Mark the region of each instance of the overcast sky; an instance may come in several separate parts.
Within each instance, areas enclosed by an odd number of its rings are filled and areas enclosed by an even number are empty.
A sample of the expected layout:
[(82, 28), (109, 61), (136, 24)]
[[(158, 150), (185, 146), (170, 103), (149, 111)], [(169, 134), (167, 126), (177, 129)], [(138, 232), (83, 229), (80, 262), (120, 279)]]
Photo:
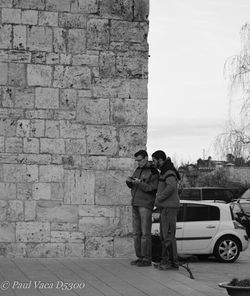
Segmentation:
[(199, 158), (212, 156), (213, 160), (217, 158), (213, 151), (213, 145), (216, 135), (222, 132), (228, 118), (228, 81), (224, 79), (223, 70), (226, 59), (233, 55), (239, 54), (241, 48), (240, 31), (243, 24), (250, 21), (250, 0), (150, 0), (150, 9), (149, 44), (150, 48), (149, 69), (148, 143), (147, 148), (150, 154), (159, 149), (163, 150), (179, 164), (183, 162), (194, 162)]

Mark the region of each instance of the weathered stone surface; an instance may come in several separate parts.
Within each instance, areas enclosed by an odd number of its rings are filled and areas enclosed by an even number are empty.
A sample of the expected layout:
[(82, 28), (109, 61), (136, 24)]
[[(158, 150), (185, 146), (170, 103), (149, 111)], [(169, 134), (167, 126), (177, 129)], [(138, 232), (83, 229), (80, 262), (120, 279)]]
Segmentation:
[(3, 164), (3, 180), (7, 182), (23, 182), (27, 181), (27, 166), (22, 164)]
[(0, 225), (0, 242), (14, 242), (15, 240), (15, 223), (1, 222)]
[(51, 231), (51, 242), (55, 242), (60, 243), (60, 242), (69, 243), (77, 243), (81, 244), (85, 242), (84, 241), (85, 237), (83, 233), (79, 232), (60, 231)]
[(62, 182), (64, 179), (64, 170), (62, 166), (60, 165), (42, 165), (39, 167), (39, 171), (40, 181), (43, 182)]
[(32, 109), (34, 106), (34, 89), (32, 88), (16, 88), (15, 91), (15, 107), (19, 108)]
[(111, 237), (87, 237), (86, 240), (85, 244), (86, 252), (86, 257), (98, 258), (104, 258), (113, 257), (114, 253), (113, 248), (113, 238)]
[(30, 183), (17, 183), (17, 199), (24, 200), (28, 200), (32, 199), (32, 184)]
[(27, 165), (27, 171), (26, 176), (27, 174), (27, 178), (26, 182), (38, 182), (38, 166), (36, 165)]
[(99, 59), (98, 55), (82, 54), (74, 54), (72, 57), (72, 64), (75, 65), (85, 65), (93, 67), (97, 67), (99, 62), (98, 59)]
[(48, 27), (46, 27), (30, 26), (32, 27), (28, 29), (27, 40), (27, 46), (29, 49), (30, 50), (36, 50), (45, 51), (49, 52), (52, 51), (52, 29)]
[(56, 12), (40, 11), (39, 10), (38, 23), (41, 26), (58, 26), (58, 13)]
[[(65, 53), (67, 49), (67, 43), (68, 33), (66, 29), (60, 28), (53, 28), (53, 51), (56, 52), (63, 52)], [(67, 58), (67, 60), (68, 64), (69, 62)]]
[(135, 54), (128, 53), (130, 54), (119, 55), (116, 60), (116, 70), (117, 68), (116, 74), (121, 77), (136, 78), (147, 78), (148, 74), (147, 59), (147, 53), (145, 54), (139, 53)]
[(65, 152), (65, 144), (63, 139), (57, 139), (44, 138), (40, 139), (40, 152), (42, 153), (59, 154), (64, 154)]
[(21, 23), (21, 9), (5, 8), (3, 8), (2, 11), (2, 21), (3, 25), (5, 23), (17, 24)]
[(27, 67), (27, 82), (29, 86), (49, 86), (51, 85), (52, 75), (52, 69), (50, 66), (44, 65), (37, 65), (29, 64)]
[(5, 149), (7, 153), (22, 153), (23, 149), (23, 145), (22, 138), (10, 137), (8, 138), (6, 138), (5, 145), (6, 148)]
[(110, 39), (109, 32), (109, 21), (104, 19), (90, 19), (87, 24), (87, 49), (92, 49), (99, 50), (108, 49), (109, 45), (109, 37)]
[(51, 199), (54, 200), (63, 200), (64, 198), (64, 183), (52, 183), (50, 184), (51, 186)]
[(8, 70), (7, 72), (8, 66), (8, 64), (6, 63), (0, 63), (0, 84), (2, 85), (7, 84)]
[(78, 228), (78, 227), (77, 223), (61, 222), (52, 222), (51, 225), (51, 231), (61, 231), (76, 232)]
[(3, 153), (5, 149), (4, 146), (4, 137), (0, 137), (0, 152)]
[(60, 129), (60, 125), (59, 121), (55, 120), (46, 120), (45, 125), (45, 136), (49, 138), (57, 138), (59, 137)]
[(65, 109), (72, 110), (76, 109), (77, 101), (77, 94), (76, 90), (72, 89), (61, 89), (60, 92), (60, 108)]
[(3, 87), (2, 90), (2, 103), (3, 107), (14, 107), (15, 99), (14, 88), (12, 87)]
[(109, 158), (108, 161), (108, 169), (111, 170), (124, 170), (128, 171), (129, 170), (133, 171), (135, 168), (135, 163), (133, 159), (129, 158)]
[(53, 85), (54, 87), (65, 88), (74, 88), (78, 89), (82, 88), (86, 89), (90, 88), (91, 79), (91, 75), (90, 70), (88, 67), (84, 66), (68, 66), (64, 67), (62, 66), (56, 66), (55, 68), (54, 77), (54, 81)]
[(75, 14), (69, 13), (60, 13), (59, 16), (59, 27), (70, 28), (85, 28), (86, 30), (87, 20), (86, 16), (82, 14), (78, 14), (74, 13)]
[(68, 48), (69, 52), (74, 53), (82, 53), (86, 52), (86, 31), (82, 29), (70, 29), (68, 33)]
[(65, 203), (70, 204), (94, 204), (95, 182), (95, 178), (94, 173), (88, 170), (66, 170), (65, 173), (65, 195), (64, 199)]
[(78, 139), (80, 140), (74, 139), (68, 139), (70, 140), (65, 140), (65, 148), (66, 154), (72, 154), (76, 155), (80, 154), (81, 155), (86, 154), (86, 140), (84, 139)]
[(137, 151), (141, 149), (145, 149), (146, 143), (147, 134), (146, 127), (141, 126), (143, 127), (125, 127), (120, 129), (119, 132), (119, 140), (120, 138), (119, 147), (119, 156), (123, 156), (132, 157), (134, 153), (134, 151)]
[(78, 123), (73, 123), (69, 121), (62, 121), (64, 120), (60, 121), (60, 134), (62, 138), (74, 138), (81, 139), (79, 138), (85, 139), (86, 136), (86, 132), (83, 125)]
[(116, 56), (114, 53), (110, 52), (105, 52), (100, 54), (100, 77), (103, 78), (114, 77), (116, 74)]
[(84, 257), (85, 255), (85, 244), (83, 243), (66, 243), (65, 246), (65, 256), (68, 257)]
[(114, 99), (116, 100), (112, 100), (111, 106), (112, 122), (113, 124), (120, 125), (144, 125), (147, 121), (147, 100), (143, 100), (119, 99)]
[(117, 213), (119, 213), (119, 209), (117, 207), (113, 206), (108, 206), (90, 205), (79, 205), (79, 216), (82, 217), (117, 217)]
[(15, 64), (11, 63), (9, 64), (8, 79), (9, 85), (22, 86), (26, 85), (25, 74), (25, 65), (23, 64)]
[(8, 207), (6, 213), (6, 217), (7, 221), (20, 221), (24, 220), (24, 211), (23, 202), (20, 200), (9, 200), (8, 203)]
[(117, 135), (115, 127), (111, 126), (87, 126), (87, 152), (90, 154), (109, 155), (113, 155), (117, 153), (118, 145), (117, 141), (116, 139)]
[(82, 168), (84, 169), (101, 170), (106, 170), (107, 166), (107, 157), (105, 156), (82, 156)]
[(107, 236), (111, 236), (118, 235), (121, 233), (120, 226), (120, 219), (118, 218), (102, 217), (84, 217), (79, 219), (79, 230), (83, 232), (87, 237), (90, 236), (100, 236), (98, 237)]
[(110, 122), (109, 100), (107, 99), (88, 99), (79, 97), (78, 104), (77, 102), (77, 107), (76, 120), (83, 123), (88, 124), (109, 124)]
[(72, 155), (53, 155), (52, 159), (52, 163), (54, 164), (58, 164), (63, 165), (63, 168), (66, 169), (82, 169), (81, 162), (81, 156), (79, 155), (74, 155), (70, 154)]
[(114, 19), (115, 18), (119, 19), (123, 19), (132, 20), (133, 18), (133, 7), (134, 3), (132, 1), (128, 0), (107, 0), (105, 1), (101, 1), (100, 6), (100, 12), (103, 16)]
[(60, 57), (59, 53), (47, 53), (46, 56), (46, 64), (50, 64), (54, 65), (55, 64), (59, 64), (60, 62)]
[(31, 132), (31, 124), (30, 120), (22, 119), (23, 120), (18, 120), (17, 123), (17, 128), (16, 135), (19, 137), (29, 137)]
[(11, 47), (11, 35), (12, 29), (11, 25), (7, 24), (0, 26), (0, 49), (10, 49)]
[[(45, 110), (39, 109), (41, 110), (29, 110), (25, 112), (25, 117), (28, 119), (52, 119), (53, 117), (53, 110)], [(44, 121), (40, 120), (33, 120), (33, 122), (37, 122), (44, 123)]]
[(16, 184), (10, 183), (0, 183), (0, 193), (1, 191), (0, 198), (2, 200), (7, 200), (16, 199)]
[(71, 63), (72, 57), (72, 55), (71, 54), (61, 53), (60, 54), (60, 64), (65, 65), (69, 65), (73, 63)]
[(21, 18), (21, 22), (22, 24), (33, 25), (37, 25), (38, 23), (38, 11), (32, 10), (23, 10), (22, 13)]
[(117, 258), (126, 257), (124, 258), (133, 257), (134, 255), (134, 246), (133, 238), (131, 237), (115, 237), (114, 240), (114, 257), (119, 257)]
[[(46, 121), (37, 119), (33, 119), (29, 122), (31, 123), (30, 132), (30, 136), (33, 137), (43, 137), (45, 132), (45, 122)], [(42, 117), (43, 114), (47, 119), (46, 115), (47, 116), (50, 117), (50, 113), (44, 113), (37, 111), (37, 113), (34, 113), (38, 115), (38, 117)], [(33, 117), (32, 115), (31, 117)]]
[(78, 213), (77, 206), (73, 205), (64, 205), (59, 201), (38, 201), (37, 204), (37, 220), (39, 221), (60, 222), (66, 222), (75, 223), (77, 220), (77, 215)]
[(2, 0), (0, 1), (0, 5), (1, 9), (3, 7), (10, 7), (8, 8), (12, 7), (12, 0)]
[(1, 200), (0, 201), (0, 221), (6, 221), (6, 214), (8, 205), (7, 201)]
[(13, 27), (13, 48), (17, 50), (18, 49), (26, 49), (27, 40), (26, 35), (26, 26), (20, 25), (18, 25)]
[(62, 243), (43, 243), (35, 244), (29, 243), (28, 245), (27, 243), (26, 253), (27, 255), (25, 256), (32, 258), (40, 258), (44, 257), (47, 258), (64, 257), (65, 251), (65, 245)]
[(24, 214), (25, 212), (24, 220), (27, 221), (34, 221), (36, 218), (36, 201), (29, 201), (31, 200), (27, 201), (28, 200), (24, 201)]
[(29, 63), (31, 60), (31, 53), (29, 52), (16, 50), (13, 50), (9, 51), (9, 53), (8, 58), (9, 62), (16, 62)]
[(24, 138), (23, 141), (23, 152), (26, 153), (33, 153), (38, 154), (39, 152), (39, 140), (35, 138)]
[[(31, 153), (27, 154), (26, 153), (24, 154), (19, 154), (17, 158), (17, 162), (20, 163), (32, 165), (35, 164), (43, 165), (52, 163), (51, 162), (51, 155), (47, 154), (35, 154)], [(24, 140), (25, 142), (25, 139)]]
[(149, 1), (147, 0), (136, 0), (138, 1), (134, 1), (134, 19), (138, 21), (146, 21), (148, 20), (149, 12)]
[(95, 203), (98, 205), (126, 205), (130, 204), (130, 194), (125, 182), (126, 179), (130, 172), (122, 171), (111, 171), (103, 172), (101, 171), (96, 173), (96, 180)]
[(13, 0), (13, 7), (27, 9), (36, 9), (43, 10), (45, 7), (45, 0)]
[(43, 199), (47, 200), (51, 199), (51, 187), (50, 183), (34, 183), (32, 187), (32, 195), (34, 200), (39, 200)]
[(27, 222), (17, 222), (16, 225), (16, 238), (17, 242), (46, 242), (50, 241), (50, 224), (47, 222), (29, 222), (25, 221)]
[(55, 110), (54, 113), (54, 119), (59, 120), (74, 120), (76, 117), (76, 111), (68, 110)]
[(98, 0), (75, 0), (71, 1), (71, 12), (79, 12), (84, 13), (97, 14), (98, 12)]
[(59, 11), (70, 11), (71, 0), (47, 0), (46, 3), (46, 10)]

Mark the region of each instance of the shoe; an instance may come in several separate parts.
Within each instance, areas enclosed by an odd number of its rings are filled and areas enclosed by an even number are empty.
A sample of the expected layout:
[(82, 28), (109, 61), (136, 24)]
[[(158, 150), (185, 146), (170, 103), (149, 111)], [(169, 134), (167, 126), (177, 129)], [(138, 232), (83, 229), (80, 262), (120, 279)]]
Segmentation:
[(130, 265), (138, 265), (136, 264), (140, 262), (143, 260), (139, 258), (130, 262)]
[(151, 266), (151, 261), (143, 260), (139, 262), (136, 264), (136, 266), (141, 267)]

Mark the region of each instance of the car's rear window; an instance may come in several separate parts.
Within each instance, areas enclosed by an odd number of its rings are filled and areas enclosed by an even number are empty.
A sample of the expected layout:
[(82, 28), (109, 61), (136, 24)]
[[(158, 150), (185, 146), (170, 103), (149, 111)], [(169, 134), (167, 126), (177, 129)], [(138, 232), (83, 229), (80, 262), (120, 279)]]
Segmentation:
[(233, 194), (227, 189), (210, 188), (208, 189), (202, 189), (202, 199), (205, 200), (222, 200), (228, 202), (230, 202), (233, 198)]
[(185, 200), (201, 200), (201, 198), (200, 189), (183, 189), (183, 190), (180, 195), (180, 199)]
[(184, 218), (186, 222), (189, 221), (209, 221), (220, 220), (220, 212), (219, 208), (215, 206), (205, 205), (191, 204), (187, 204)]

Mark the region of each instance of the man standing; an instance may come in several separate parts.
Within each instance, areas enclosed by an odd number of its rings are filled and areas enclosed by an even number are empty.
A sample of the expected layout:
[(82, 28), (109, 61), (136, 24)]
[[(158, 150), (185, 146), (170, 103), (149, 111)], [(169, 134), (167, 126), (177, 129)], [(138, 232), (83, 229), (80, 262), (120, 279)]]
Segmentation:
[(143, 266), (151, 266), (151, 258), (152, 246), (151, 237), (152, 215), (152, 211), (154, 206), (155, 196), (157, 190), (158, 182), (158, 172), (153, 165), (150, 165), (147, 152), (144, 150), (140, 150), (134, 154), (135, 160), (138, 164), (138, 166), (132, 176), (127, 178), (126, 181), (127, 186), (131, 189), (132, 201), (131, 199), (132, 207), (132, 213), (134, 241), (135, 252), (138, 259), (132, 261), (130, 265)]
[(180, 176), (178, 172), (175, 168), (170, 158), (167, 158), (165, 153), (161, 149), (152, 154), (153, 164), (160, 170), (159, 183), (156, 196), (155, 206), (160, 208), (161, 212), (160, 217), (160, 233), (162, 244), (162, 258), (160, 264), (158, 265), (159, 269), (165, 270), (170, 269), (179, 269), (178, 259), (176, 239), (175, 237), (177, 216), (180, 204), (178, 193), (177, 183), (180, 179)]

